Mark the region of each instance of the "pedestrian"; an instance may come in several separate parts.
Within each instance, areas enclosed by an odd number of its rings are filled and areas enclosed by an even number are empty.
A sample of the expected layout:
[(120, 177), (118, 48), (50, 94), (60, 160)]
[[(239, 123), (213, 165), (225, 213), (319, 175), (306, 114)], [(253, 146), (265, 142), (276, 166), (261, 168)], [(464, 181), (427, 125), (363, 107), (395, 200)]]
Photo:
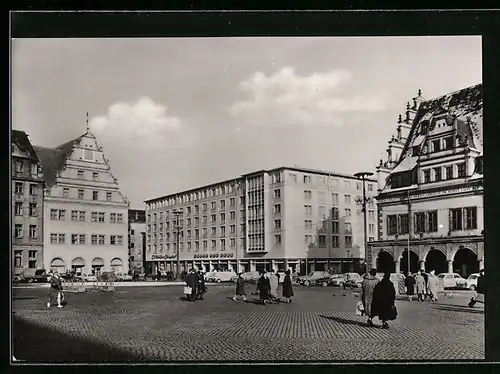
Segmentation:
[(259, 279), (257, 284), (257, 288), (259, 293), (260, 300), (262, 300), (263, 304), (266, 305), (268, 301), (269, 297), (270, 287), (270, 282), (266, 273), (264, 272)]
[(373, 322), (372, 320), (374, 316), (372, 307), (374, 290), (376, 286), (379, 282), (379, 280), (376, 276), (376, 269), (371, 269), (364, 279), (362, 285), (362, 289), (361, 300), (363, 304), (364, 310), (368, 318), (367, 323), (371, 326), (373, 326)]
[(371, 314), (377, 316), (382, 322), (382, 328), (387, 329), (389, 328), (388, 321), (396, 319), (396, 314), (395, 301), (396, 291), (393, 284), (390, 279), (390, 272), (385, 272), (382, 280), (374, 287), (373, 292), (373, 297), (371, 307)]
[(185, 281), (187, 285), (187, 286), (191, 288), (191, 294), (188, 294), (187, 297), (188, 301), (192, 301), (193, 302), (195, 301), (196, 293), (196, 287), (197, 279), (195, 274), (194, 269), (191, 269), (189, 273), (189, 274), (186, 275)]
[(423, 301), (425, 301), (429, 295), (428, 282), (428, 274), (424, 272), (422, 272), (422, 276), (424, 279), (425, 290), (423, 298)]
[(64, 298), (63, 292), (62, 281), (60, 275), (57, 270), (54, 271), (50, 270), (48, 275), (48, 279), (50, 284), (49, 291), (49, 299), (47, 305), (50, 309), (54, 296), (56, 296), (56, 299), (58, 308), (63, 308), (62, 302)]
[(284, 298), (285, 298), (287, 303), (291, 303), (292, 301), (291, 297), (295, 296), (294, 295), (292, 285), (291, 274), (290, 270), (286, 270), (285, 272), (285, 276), (283, 281), (282, 290), (282, 294)]
[(279, 280), (279, 279), (274, 272), (275, 271), (272, 271), (268, 273), (270, 288), (270, 294), (271, 298), (276, 299), (278, 299), (277, 288), (278, 288)]
[(426, 285), (424, 277), (423, 278), (422, 273), (419, 269), (416, 276), (415, 277), (415, 283), (418, 301), (423, 302), (425, 298), (426, 289)]
[(205, 282), (203, 272), (200, 270), (198, 270), (196, 274), (197, 280), (197, 288), (196, 286), (197, 294), (196, 292), (197, 297), (196, 298), (200, 300), (204, 300), (205, 286)]
[(409, 272), (405, 280), (406, 292), (409, 301), (412, 301), (415, 289), (415, 280), (411, 273)]
[(438, 281), (439, 281), (436, 275), (434, 270), (432, 270), (429, 275), (428, 278), (428, 293), (430, 297), (432, 302), (434, 302), (438, 301)]
[(242, 277), (242, 273), (239, 273), (236, 282), (236, 291), (234, 296), (232, 299), (233, 301), (237, 301), (237, 297), (242, 295), (243, 301), (247, 302), (245, 301), (247, 301), (244, 289), (244, 280)]
[(476, 293), (469, 303), (468, 306), (472, 308), (474, 307), (474, 306), (477, 302), (485, 304), (484, 303), (485, 286), (484, 279), (484, 269), (480, 269), (480, 274), (477, 280), (476, 291)]

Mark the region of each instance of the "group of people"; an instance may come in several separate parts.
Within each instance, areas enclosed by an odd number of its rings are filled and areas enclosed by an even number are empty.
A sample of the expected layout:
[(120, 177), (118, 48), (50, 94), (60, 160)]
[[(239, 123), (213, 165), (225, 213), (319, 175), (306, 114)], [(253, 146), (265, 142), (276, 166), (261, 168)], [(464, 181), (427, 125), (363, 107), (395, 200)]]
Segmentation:
[(203, 272), (200, 270), (191, 269), (185, 277), (185, 281), (188, 289), (191, 293), (186, 293), (187, 300), (193, 302), (197, 300), (204, 300), (204, 294), (207, 290), (204, 277)]
[[(265, 306), (268, 303), (273, 301), (280, 302), (280, 298), (278, 294), (279, 279), (279, 275), (278, 271), (269, 271), (262, 274), (257, 283), (257, 290), (260, 299)], [(291, 303), (292, 299), (291, 299), (294, 295), (292, 285), (291, 274), (290, 270), (286, 270), (284, 278), (282, 288), (282, 295), (287, 303)], [(237, 287), (237, 294), (238, 292), (238, 285)], [(241, 273), (239, 277), (241, 279)]]
[(433, 302), (439, 301), (438, 300), (439, 282), (434, 270), (433, 270), (428, 274), (422, 271), (418, 271), (414, 278), (409, 272), (405, 280), (406, 292), (409, 301), (412, 301), (416, 290), (418, 302), (424, 302), (428, 298)]
[(373, 318), (377, 316), (382, 322), (382, 328), (386, 329), (389, 328), (388, 321), (396, 319), (397, 313), (395, 305), (396, 291), (392, 282), (390, 279), (390, 272), (385, 272), (381, 281), (376, 277), (377, 271), (376, 269), (371, 269), (368, 275), (365, 276), (362, 285), (362, 290), (361, 301), (364, 309), (364, 313), (368, 316), (368, 325), (373, 326)]

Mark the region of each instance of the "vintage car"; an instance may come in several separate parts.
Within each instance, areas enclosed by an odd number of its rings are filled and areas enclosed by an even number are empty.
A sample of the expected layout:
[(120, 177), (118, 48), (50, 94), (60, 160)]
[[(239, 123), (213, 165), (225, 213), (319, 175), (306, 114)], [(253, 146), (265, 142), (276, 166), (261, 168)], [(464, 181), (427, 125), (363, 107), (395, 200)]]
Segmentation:
[(311, 285), (316, 285), (318, 280), (328, 278), (332, 275), (329, 272), (325, 271), (314, 271), (305, 276), (299, 276), (297, 279), (297, 283), (298, 283), (307, 287)]
[(442, 273), (438, 275), (438, 279), (443, 283), (442, 285), (444, 289), (454, 288), (465, 289), (467, 284), (467, 281), (458, 274), (456, 273)]
[(230, 282), (233, 277), (237, 274), (233, 271), (221, 271), (219, 272), (214, 272), (212, 276), (206, 278), (207, 283), (208, 282), (214, 282), (218, 283), (225, 282)]
[[(242, 277), (245, 283), (246, 282), (250, 282), (254, 283), (258, 280), (260, 276), (258, 271), (249, 271), (251, 272), (246, 272), (242, 273)], [(238, 277), (237, 275), (231, 278), (231, 282), (233, 282), (235, 283)]]
[(466, 281), (466, 288), (470, 290), (475, 291), (477, 287), (477, 281), (479, 277), (479, 273), (472, 273), (474, 274), (470, 274)]
[(344, 280), (342, 280), (338, 282), (339, 287), (346, 288), (346, 287), (353, 288), (362, 288), (363, 278), (360, 274), (356, 273), (345, 273), (344, 276)]

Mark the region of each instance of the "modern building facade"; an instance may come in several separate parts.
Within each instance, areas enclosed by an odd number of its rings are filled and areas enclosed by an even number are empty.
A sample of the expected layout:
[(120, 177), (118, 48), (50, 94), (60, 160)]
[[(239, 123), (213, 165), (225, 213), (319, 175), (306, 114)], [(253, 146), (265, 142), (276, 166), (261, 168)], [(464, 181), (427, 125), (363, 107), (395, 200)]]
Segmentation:
[(12, 235), (12, 256), (13, 274), (23, 274), (29, 276), (34, 275), (35, 270), (43, 267), (43, 202), (44, 180), (38, 157), (26, 133), (22, 131), (12, 130), (11, 150), (12, 154)]
[(404, 129), (411, 123), (409, 134), (397, 138), (397, 144), (392, 149), (400, 149), (399, 157), (391, 159), (391, 151), (386, 162), (381, 162), (377, 170), (379, 182), (379, 194), (376, 199), (379, 216), (379, 233), (377, 241), (369, 243), (366, 260), (374, 267), (395, 272), (421, 269), (439, 272), (455, 272), (465, 276), (477, 271), (484, 266), (483, 211), (483, 195), (482, 84), (470, 87), (427, 101), (422, 98), (420, 91), (412, 106), (408, 106)]
[(112, 174), (110, 165), (94, 135), (87, 129), (86, 133), (55, 148), (34, 147), (42, 164), (46, 185), (44, 203), (44, 265), (46, 269), (53, 268), (63, 271), (73, 269), (79, 274), (98, 274), (103, 271), (128, 272), (128, 202), (120, 191), (117, 179)]
[[(340, 271), (354, 262), (364, 260), (363, 215), (361, 211), (362, 191), (361, 181), (352, 176), (318, 170), (290, 167), (281, 167), (270, 170), (261, 170), (232, 179), (174, 194), (152, 199), (146, 201), (147, 246), (146, 261), (152, 264), (152, 271), (160, 269), (175, 270), (178, 248), (181, 270), (191, 267), (201, 268), (207, 271), (218, 269), (229, 269), (241, 271), (262, 271), (266, 269), (289, 269), (301, 272), (330, 268)], [(373, 199), (368, 206), (368, 234), (373, 241), (376, 235), (376, 208)], [(376, 180), (368, 180), (367, 196), (376, 196)], [(177, 218), (174, 212), (180, 212)]]
[(131, 270), (144, 271), (145, 267), (146, 241), (146, 217), (145, 210), (139, 210), (131, 209), (128, 211), (129, 217), (129, 267)]

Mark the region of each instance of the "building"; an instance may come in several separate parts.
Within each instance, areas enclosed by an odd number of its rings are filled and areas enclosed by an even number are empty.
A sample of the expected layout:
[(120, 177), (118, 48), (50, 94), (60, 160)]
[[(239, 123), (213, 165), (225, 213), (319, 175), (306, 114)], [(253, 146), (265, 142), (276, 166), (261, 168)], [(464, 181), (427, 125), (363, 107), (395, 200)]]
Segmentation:
[[(292, 269), (302, 273), (316, 269), (323, 270), (329, 266), (340, 271), (357, 262), (363, 261), (364, 256), (363, 215), (357, 202), (362, 200), (362, 182), (353, 176), (316, 170), (293, 167), (281, 167), (270, 170), (261, 170), (232, 179), (174, 194), (152, 199), (146, 201), (147, 244), (146, 261), (151, 264), (152, 270), (162, 269), (175, 271), (178, 248), (181, 270), (194, 266), (209, 271), (215, 269), (231, 269), (241, 271), (262, 271), (266, 269)], [(368, 216), (370, 241), (376, 237), (376, 210), (373, 201), (369, 204)], [(369, 180), (367, 191), (368, 196), (376, 196), (375, 180)], [(180, 212), (178, 218), (173, 211)]]
[(397, 137), (397, 145), (391, 149), (401, 149), (400, 156), (392, 159), (389, 151), (387, 162), (381, 162), (377, 170), (379, 181), (379, 194), (376, 199), (379, 216), (379, 231), (378, 240), (370, 243), (367, 253), (367, 261), (374, 267), (395, 272), (421, 269), (439, 272), (456, 272), (466, 276), (484, 267), (483, 213), (482, 88), (482, 84), (470, 87), (427, 101), (422, 98), (420, 91), (412, 107), (408, 106), (404, 129), (411, 123), (407, 138)]
[(131, 209), (128, 211), (129, 233), (129, 268), (140, 271), (145, 271), (146, 238), (146, 217), (145, 210), (135, 210)]
[(36, 268), (43, 268), (43, 200), (44, 180), (38, 157), (26, 133), (22, 131), (12, 130), (12, 139), (11, 143), (12, 159), (12, 236), (13, 240), (12, 251), (13, 257), (12, 261), (14, 274), (34, 275)]
[(63, 271), (73, 269), (79, 274), (98, 274), (103, 271), (128, 272), (128, 251), (127, 247), (128, 227), (128, 202), (120, 192), (117, 179), (113, 176), (109, 163), (105, 156), (94, 135), (87, 129), (86, 133), (68, 142), (54, 148), (36, 146), (35, 149), (42, 164), (46, 185), (44, 201), (44, 265), (46, 269), (53, 268)]

